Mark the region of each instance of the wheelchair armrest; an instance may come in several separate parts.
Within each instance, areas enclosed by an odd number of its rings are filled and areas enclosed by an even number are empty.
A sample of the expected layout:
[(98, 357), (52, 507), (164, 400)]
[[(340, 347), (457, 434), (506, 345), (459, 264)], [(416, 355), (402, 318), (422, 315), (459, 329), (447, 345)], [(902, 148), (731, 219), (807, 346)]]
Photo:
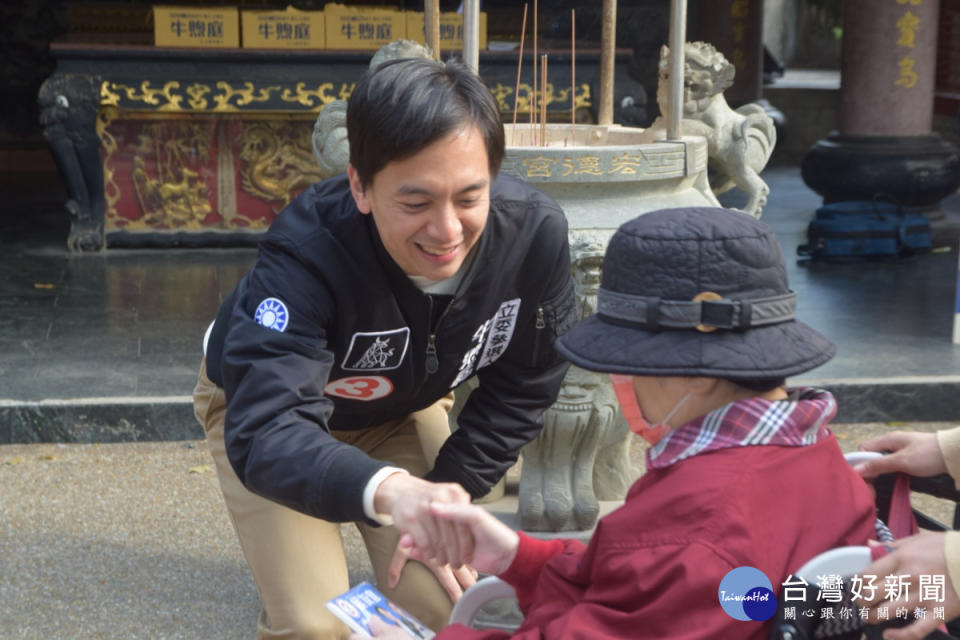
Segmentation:
[(505, 599), (516, 599), (515, 589), (507, 583), (494, 576), (490, 576), (482, 579), (466, 590), (454, 606), (448, 624), (462, 624), (469, 627), (480, 610), (486, 605), (496, 600)]
[(872, 563), (870, 546), (846, 546), (831, 549), (816, 556), (807, 562), (793, 574), (797, 577), (802, 578), (812, 584), (816, 584), (818, 575), (834, 574), (847, 577), (857, 574)]
[(956, 488), (955, 482), (951, 476), (947, 474), (940, 474), (940, 475), (924, 478), (911, 476), (910, 481), (911, 490), (930, 495), (934, 497), (949, 500), (956, 503), (960, 501), (960, 492)]
[[(953, 479), (948, 475), (943, 474), (927, 478), (910, 476), (910, 490), (955, 502), (953, 524), (954, 529), (960, 522), (960, 491), (956, 490)], [(889, 473), (878, 476), (874, 481), (878, 511), (878, 517), (886, 523), (889, 518), (889, 511), (895, 476), (896, 474)], [(947, 531), (952, 529), (949, 524), (939, 522), (914, 509), (916, 519), (921, 528), (938, 531)]]
[[(955, 503), (953, 525), (953, 529), (960, 529), (960, 493), (957, 489), (953, 478), (947, 474), (941, 474), (936, 476), (925, 478), (910, 476), (910, 490), (916, 492), (951, 501)], [(878, 476), (874, 481), (878, 508), (878, 514), (881, 520), (887, 522), (889, 518), (889, 508), (891, 492), (896, 474), (889, 473)], [(940, 531), (949, 530), (950, 526), (939, 522), (920, 512), (914, 510), (915, 516), (921, 528)], [(876, 452), (857, 451), (844, 454), (845, 459), (852, 466), (882, 455)]]

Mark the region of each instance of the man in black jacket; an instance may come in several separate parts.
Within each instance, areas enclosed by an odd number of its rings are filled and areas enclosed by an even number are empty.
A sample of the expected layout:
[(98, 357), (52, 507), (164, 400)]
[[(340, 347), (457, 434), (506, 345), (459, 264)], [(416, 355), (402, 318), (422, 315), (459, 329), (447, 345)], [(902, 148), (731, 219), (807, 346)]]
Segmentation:
[[(468, 567), (447, 566), (443, 546), (470, 543), (467, 533), (432, 518), (430, 502), (464, 503), (487, 493), (541, 428), (541, 414), (555, 399), (567, 366), (553, 349), (554, 338), (576, 320), (565, 221), (558, 204), (526, 183), (497, 174), (504, 154), (504, 134), (495, 102), (482, 81), (459, 64), (410, 59), (385, 63), (368, 72), (355, 87), (347, 112), (350, 165), (348, 173), (311, 186), (279, 215), (261, 245), (258, 261), (221, 308), (205, 340), (205, 360), (194, 395), (196, 414), (205, 430), (229, 511), (262, 599), (259, 638), (329, 638), (346, 636), (346, 630), (322, 605), (349, 587), (338, 522), (356, 522), (365, 540), (379, 586), (394, 600), (433, 627), (444, 626), (452, 601), (474, 578)], [(480, 383), (459, 414), (458, 429), (451, 435), (447, 421), (453, 389), (474, 374)], [(399, 533), (410, 533), (420, 548), (435, 549), (426, 565), (407, 561), (397, 546)]]

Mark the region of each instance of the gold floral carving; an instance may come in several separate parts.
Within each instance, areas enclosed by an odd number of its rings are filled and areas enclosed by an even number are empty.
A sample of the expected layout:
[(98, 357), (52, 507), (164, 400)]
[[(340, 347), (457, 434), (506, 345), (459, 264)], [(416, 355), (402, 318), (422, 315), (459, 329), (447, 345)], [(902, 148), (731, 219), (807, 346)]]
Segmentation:
[(106, 106), (100, 109), (97, 116), (96, 129), (104, 151), (104, 159), (103, 163), (104, 177), (105, 214), (108, 220), (117, 215), (116, 204), (121, 198), (120, 188), (115, 179), (115, 170), (111, 161), (118, 148), (115, 137), (111, 134), (108, 128), (111, 122), (117, 117), (119, 111), (116, 107)]
[(188, 103), (192, 110), (206, 110), (208, 107), (208, 101), (205, 96), (213, 91), (209, 86), (195, 83), (187, 87), (186, 91), (189, 97)]
[[(152, 88), (149, 79), (140, 83), (139, 89), (120, 83), (104, 81), (101, 86), (101, 105), (120, 106), (121, 97), (125, 97), (127, 101), (148, 105), (159, 111), (178, 111), (182, 110), (180, 103), (184, 96), (176, 94), (174, 90), (179, 89), (181, 84), (177, 81), (170, 81), (165, 83), (162, 88)], [(165, 102), (160, 101), (165, 98)]]
[(286, 102), (296, 102), (307, 107), (322, 107), (328, 103), (338, 99), (336, 95), (326, 93), (333, 90), (333, 83), (324, 83), (320, 85), (314, 90), (307, 90), (304, 82), (297, 82), (295, 91), (291, 91), (289, 88), (284, 90), (280, 98)]
[[(224, 93), (212, 96), (217, 105), (214, 110), (219, 112), (228, 111), (239, 111), (239, 107), (255, 103), (263, 103), (269, 101), (273, 91), (279, 91), (283, 88), (277, 84), (257, 89), (252, 82), (244, 82), (243, 88), (235, 89), (228, 83), (224, 81), (218, 81), (215, 86)], [(231, 100), (236, 97), (236, 105), (230, 104)]]
[[(546, 89), (538, 90), (538, 102), (542, 99), (549, 109), (551, 104), (569, 102), (572, 88), (556, 89), (554, 83), (548, 83)], [(514, 87), (497, 83), (491, 90), (502, 113), (513, 112), (513, 101)], [(528, 113), (531, 107), (531, 99), (534, 91), (530, 84), (520, 83), (517, 95), (517, 108), (518, 112)], [(589, 84), (582, 84), (577, 87), (575, 98), (575, 108), (592, 107), (592, 102)]]
[(100, 98), (101, 105), (139, 111), (209, 112), (226, 113), (243, 111), (245, 107), (259, 111), (308, 111), (317, 112), (331, 101), (348, 99), (356, 84), (351, 82), (334, 83), (330, 82), (318, 84), (315, 88), (309, 88), (307, 83), (299, 82), (293, 87), (278, 85), (258, 86), (248, 81), (237, 86), (225, 81), (217, 81), (214, 86), (195, 82), (181, 85), (180, 81), (168, 81), (158, 88), (146, 79), (136, 87), (106, 80), (101, 83)]

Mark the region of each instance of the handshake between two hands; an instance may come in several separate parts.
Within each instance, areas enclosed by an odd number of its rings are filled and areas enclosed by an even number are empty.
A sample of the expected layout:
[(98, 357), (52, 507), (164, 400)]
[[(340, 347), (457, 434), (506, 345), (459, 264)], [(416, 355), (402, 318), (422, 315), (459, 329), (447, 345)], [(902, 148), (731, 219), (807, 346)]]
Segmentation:
[(431, 569), (454, 602), (476, 581), (477, 571), (498, 575), (509, 567), (515, 556), (519, 539), (516, 533), (482, 508), (470, 504), (470, 496), (460, 485), (453, 483), (434, 483), (404, 474), (393, 474), (381, 483), (374, 497), (374, 507), (377, 513), (389, 514), (402, 535), (388, 571), (388, 585), (395, 588), (408, 558), (419, 561)]

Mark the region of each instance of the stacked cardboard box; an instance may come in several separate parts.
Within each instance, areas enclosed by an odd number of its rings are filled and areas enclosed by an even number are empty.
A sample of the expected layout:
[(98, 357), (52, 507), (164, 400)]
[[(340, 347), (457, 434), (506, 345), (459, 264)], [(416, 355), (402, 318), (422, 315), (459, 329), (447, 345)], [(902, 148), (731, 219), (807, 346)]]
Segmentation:
[(206, 7), (153, 6), (155, 46), (176, 47), (228, 48), (235, 48), (239, 46), (239, 22), (237, 8)]
[[(238, 10), (238, 8), (153, 6), (155, 46), (235, 48), (241, 46), (256, 49), (306, 49), (375, 50), (395, 40), (405, 38), (424, 43), (424, 13), (415, 11), (402, 11), (394, 8), (357, 7), (340, 4), (327, 4), (323, 11), (301, 11), (289, 6), (286, 10)], [(463, 15), (443, 12), (440, 19), (440, 50), (461, 50), (463, 41)], [(487, 14), (481, 11), (479, 23), (479, 47), (484, 50), (487, 45)]]
[(302, 11), (289, 6), (284, 11), (258, 10), (242, 10), (242, 42), (244, 48), (261, 49), (324, 49), (326, 40), (324, 13), (320, 11)]

